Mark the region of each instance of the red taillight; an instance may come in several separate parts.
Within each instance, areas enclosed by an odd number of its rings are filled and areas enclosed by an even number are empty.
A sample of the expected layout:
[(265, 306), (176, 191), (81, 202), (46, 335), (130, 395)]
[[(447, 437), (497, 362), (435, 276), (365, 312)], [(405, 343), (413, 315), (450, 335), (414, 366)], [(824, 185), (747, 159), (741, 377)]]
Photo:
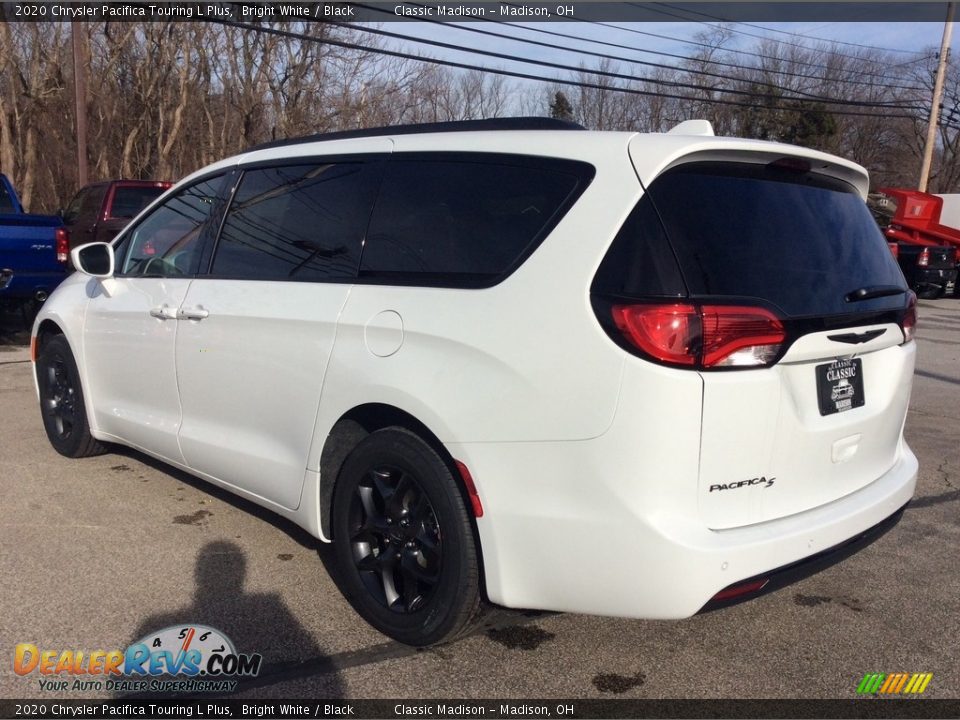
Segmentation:
[(929, 249), (924, 248), (917, 258), (916, 265), (919, 267), (925, 267), (929, 266), (930, 256)]
[(786, 336), (782, 322), (771, 312), (757, 307), (681, 304), (663, 305), (616, 305), (612, 307), (613, 318), (617, 327), (629, 341), (644, 353), (662, 362), (691, 367), (755, 367), (769, 365), (779, 353)]
[(60, 263), (67, 263), (69, 256), (69, 231), (65, 228), (61, 227), (56, 229), (55, 234), (55, 240), (57, 259)]
[(747, 366), (767, 365), (776, 357), (785, 338), (784, 328), (779, 319), (768, 311), (759, 308), (745, 307), (704, 306), (702, 310), (704, 334), (703, 363), (705, 367), (742, 365)]
[(702, 332), (701, 319), (696, 307), (685, 304), (666, 305), (615, 305), (612, 310), (615, 324), (625, 337), (645, 353), (658, 360), (670, 363), (692, 366), (696, 364), (700, 348)]
[(912, 291), (908, 291), (908, 306), (902, 321), (902, 328), (904, 336), (904, 344), (914, 339), (917, 321), (917, 299), (916, 294)]
[(888, 242), (888, 246), (892, 255), (895, 259), (899, 259), (899, 247), (898, 243), (894, 242)]
[(956, 263), (960, 264), (960, 247), (955, 248), (955, 255), (954, 259), (955, 263)]

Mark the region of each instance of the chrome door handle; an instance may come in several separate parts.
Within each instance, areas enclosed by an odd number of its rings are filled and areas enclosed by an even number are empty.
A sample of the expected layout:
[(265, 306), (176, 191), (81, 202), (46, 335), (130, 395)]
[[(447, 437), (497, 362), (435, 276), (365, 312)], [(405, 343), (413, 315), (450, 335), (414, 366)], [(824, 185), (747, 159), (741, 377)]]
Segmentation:
[(177, 314), (177, 319), (200, 320), (209, 317), (209, 313), (207, 310), (200, 308), (194, 309), (181, 309)]
[(149, 314), (153, 317), (164, 320), (177, 318), (177, 313), (176, 309), (164, 303), (163, 305), (156, 307), (150, 309)]

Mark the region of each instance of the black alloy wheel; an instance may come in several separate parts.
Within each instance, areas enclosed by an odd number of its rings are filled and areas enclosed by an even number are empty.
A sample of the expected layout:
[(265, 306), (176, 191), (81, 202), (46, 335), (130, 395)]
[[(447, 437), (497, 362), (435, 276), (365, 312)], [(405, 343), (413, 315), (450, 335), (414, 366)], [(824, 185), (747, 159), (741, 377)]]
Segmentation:
[(74, 458), (91, 456), (105, 452), (105, 448), (90, 435), (79, 373), (68, 343), (61, 334), (44, 341), (37, 359), (36, 368), (43, 424), (50, 443), (60, 454)]
[(335, 490), (333, 511), (334, 542), (344, 593), (358, 612), (376, 629), (407, 644), (424, 645), (446, 642), (464, 633), (479, 610), (479, 567), (473, 531), (463, 498), (449, 468), (433, 449), (414, 434), (402, 428), (388, 428), (373, 433), (360, 442), (343, 465)]
[(56, 357), (43, 368), (46, 391), (42, 404), (43, 411), (47, 416), (54, 433), (59, 441), (69, 441), (74, 429), (76, 418), (76, 388), (67, 368), (66, 363), (63, 357)]
[(411, 474), (399, 469), (384, 466), (370, 470), (357, 486), (352, 498), (349, 514), (350, 543), (357, 571), (370, 594), (391, 611), (410, 614), (423, 607), (432, 594), (440, 576), (442, 560), (442, 539), (435, 513), (426, 494)]

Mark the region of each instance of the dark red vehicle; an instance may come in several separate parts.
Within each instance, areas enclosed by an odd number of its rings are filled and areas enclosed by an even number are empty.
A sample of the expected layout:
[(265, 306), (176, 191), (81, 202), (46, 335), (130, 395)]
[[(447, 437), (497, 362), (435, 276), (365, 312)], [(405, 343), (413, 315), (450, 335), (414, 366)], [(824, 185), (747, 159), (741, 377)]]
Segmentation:
[(109, 241), (135, 216), (156, 198), (165, 192), (173, 183), (164, 181), (115, 180), (95, 183), (85, 186), (76, 194), (62, 214), (64, 226), (69, 234), (70, 249), (90, 242)]

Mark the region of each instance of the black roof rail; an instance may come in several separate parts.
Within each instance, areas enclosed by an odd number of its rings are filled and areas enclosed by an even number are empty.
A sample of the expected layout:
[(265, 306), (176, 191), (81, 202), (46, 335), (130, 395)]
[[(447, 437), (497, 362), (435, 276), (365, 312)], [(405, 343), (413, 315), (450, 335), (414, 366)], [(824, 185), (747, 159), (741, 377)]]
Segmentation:
[(574, 122), (547, 117), (506, 117), (497, 118), (388, 126), (316, 134), (264, 143), (248, 148), (245, 152), (288, 146), (312, 142), (393, 135), (506, 130), (585, 130), (584, 126)]

